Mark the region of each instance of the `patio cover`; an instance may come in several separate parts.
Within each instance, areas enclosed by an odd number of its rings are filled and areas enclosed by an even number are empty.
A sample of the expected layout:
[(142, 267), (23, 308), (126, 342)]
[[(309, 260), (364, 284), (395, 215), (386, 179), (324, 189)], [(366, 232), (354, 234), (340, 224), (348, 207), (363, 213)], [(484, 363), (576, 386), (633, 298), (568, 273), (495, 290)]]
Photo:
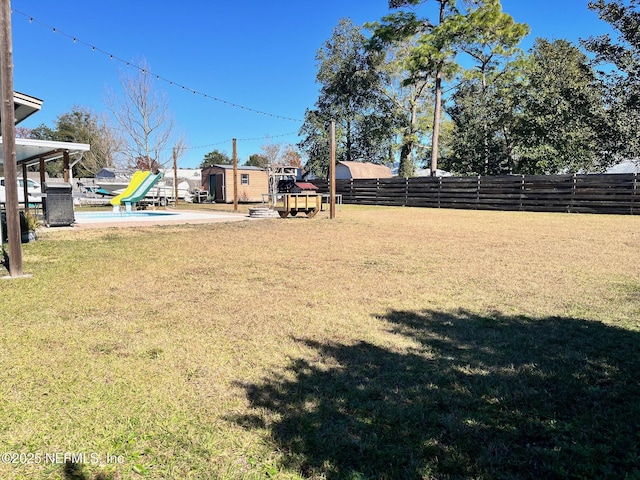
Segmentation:
[[(27, 166), (39, 163), (41, 158), (46, 161), (50, 161), (58, 159), (64, 156), (65, 150), (70, 157), (74, 155), (79, 156), (84, 152), (89, 151), (90, 146), (86, 144), (52, 141), (39, 140), (16, 138), (15, 144), (16, 150), (16, 160), (18, 166), (27, 165)], [(43, 101), (35, 97), (14, 91), (14, 101), (15, 121), (16, 125), (41, 109)], [(0, 166), (4, 166), (4, 153), (0, 147)], [(0, 135), (0, 144), (2, 144), (2, 139)], [(1, 131), (1, 118), (0, 120), (0, 133)]]
[(17, 125), (31, 115), (40, 110), (43, 102), (42, 100), (19, 92), (14, 91), (14, 108), (15, 124)]
[[(38, 164), (41, 158), (47, 161), (55, 160), (63, 157), (65, 151), (71, 156), (80, 156), (85, 152), (90, 150), (90, 145), (88, 144), (65, 142), (16, 138), (15, 141), (16, 159), (18, 166)], [(4, 153), (0, 148), (0, 165), (4, 166)], [(0, 146), (3, 140), (0, 136)]]

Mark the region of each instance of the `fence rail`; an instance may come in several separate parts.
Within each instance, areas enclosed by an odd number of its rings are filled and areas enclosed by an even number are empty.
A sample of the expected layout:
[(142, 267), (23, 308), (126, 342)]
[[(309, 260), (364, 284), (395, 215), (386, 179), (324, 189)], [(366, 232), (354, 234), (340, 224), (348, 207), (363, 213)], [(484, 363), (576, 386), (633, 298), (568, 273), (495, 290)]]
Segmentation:
[[(336, 193), (342, 194), (343, 202), (354, 204), (467, 209), (563, 212), (574, 213), (640, 214), (640, 176), (636, 174), (603, 174), (577, 175), (523, 175), (463, 177), (422, 177), (407, 179), (398, 178), (384, 179), (357, 179), (336, 181)], [(317, 180), (313, 182), (321, 192), (328, 192), (327, 181)]]

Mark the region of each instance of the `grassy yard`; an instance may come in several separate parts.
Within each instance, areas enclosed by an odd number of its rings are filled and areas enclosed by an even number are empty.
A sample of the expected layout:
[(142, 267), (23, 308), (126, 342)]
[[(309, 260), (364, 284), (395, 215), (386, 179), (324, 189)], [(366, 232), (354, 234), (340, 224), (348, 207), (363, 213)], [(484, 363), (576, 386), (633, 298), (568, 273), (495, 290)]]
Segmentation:
[(224, 224), (44, 231), (37, 242), (23, 246), (24, 268), (33, 278), (2, 281), (0, 291), (0, 479), (458, 479), (640, 478), (640, 217), (492, 212), (345, 206), (333, 222), (326, 217), (265, 220)]

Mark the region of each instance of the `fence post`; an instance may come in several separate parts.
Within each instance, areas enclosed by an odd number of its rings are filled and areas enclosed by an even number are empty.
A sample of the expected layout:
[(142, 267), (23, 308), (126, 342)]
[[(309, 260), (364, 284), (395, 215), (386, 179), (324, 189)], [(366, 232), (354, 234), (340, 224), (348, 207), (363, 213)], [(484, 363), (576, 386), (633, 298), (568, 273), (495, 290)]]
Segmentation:
[(634, 213), (634, 207), (636, 199), (638, 195), (638, 173), (634, 173), (633, 179), (633, 183), (632, 194), (630, 202), (630, 214), (633, 215)]
[(576, 191), (577, 183), (577, 174), (574, 173), (572, 177), (572, 188), (571, 193), (570, 202), (568, 210), (568, 214), (574, 212), (575, 200)]
[(475, 201), (476, 210), (479, 209), (479, 205), (480, 203), (479, 201), (480, 197), (481, 179), (481, 175), (478, 175), (477, 179), (476, 192), (476, 203)]
[(403, 205), (406, 206), (408, 205), (409, 187), (409, 180), (407, 177), (405, 180), (405, 196), (404, 200)]
[(330, 210), (329, 215), (330, 219), (335, 219), (336, 213), (336, 202), (335, 198), (336, 194), (336, 148), (335, 125), (335, 121), (331, 119), (330, 126), (330, 159), (329, 172), (330, 192), (329, 190), (330, 198)]
[(525, 192), (525, 174), (521, 175), (521, 186), (519, 200), (519, 210), (523, 212), (524, 207), (523, 204)]

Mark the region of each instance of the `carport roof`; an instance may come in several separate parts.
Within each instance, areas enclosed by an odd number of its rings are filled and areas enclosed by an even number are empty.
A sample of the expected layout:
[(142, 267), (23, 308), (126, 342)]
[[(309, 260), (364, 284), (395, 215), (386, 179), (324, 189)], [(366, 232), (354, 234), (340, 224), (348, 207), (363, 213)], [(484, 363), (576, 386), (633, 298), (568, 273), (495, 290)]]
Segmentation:
[[(90, 150), (90, 144), (85, 144), (53, 141), (16, 138), (15, 140), (16, 160), (18, 165), (30, 165), (38, 163), (42, 157), (47, 161), (55, 160), (62, 157), (66, 150), (70, 155), (77, 155)], [(40, 110), (43, 102), (42, 100), (19, 92), (14, 91), (14, 97), (15, 123), (18, 124), (26, 118)], [(0, 166), (4, 166), (4, 152), (0, 148)], [(2, 138), (0, 135), (0, 146), (2, 143)]]
[[(53, 141), (17, 138), (15, 140), (16, 160), (18, 165), (31, 165), (39, 163), (41, 157), (46, 161), (51, 161), (62, 157), (66, 150), (70, 156), (74, 155), (78, 155), (90, 150), (90, 144)], [(0, 148), (0, 165), (4, 165), (4, 152)], [(0, 136), (0, 144), (2, 144), (2, 139)]]
[(41, 109), (43, 100), (18, 92), (14, 91), (14, 116), (16, 125)]

